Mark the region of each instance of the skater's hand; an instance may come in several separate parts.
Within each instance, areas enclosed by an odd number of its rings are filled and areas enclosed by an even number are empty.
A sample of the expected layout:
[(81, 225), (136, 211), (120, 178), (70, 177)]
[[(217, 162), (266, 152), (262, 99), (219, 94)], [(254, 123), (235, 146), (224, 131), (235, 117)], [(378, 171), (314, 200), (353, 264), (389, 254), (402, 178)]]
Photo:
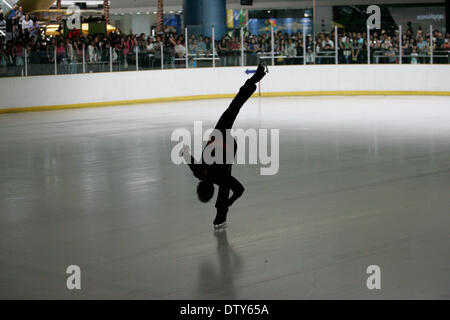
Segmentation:
[(181, 150), (181, 154), (183, 157), (191, 155), (190, 154), (190, 147), (187, 145), (183, 145), (183, 146)]

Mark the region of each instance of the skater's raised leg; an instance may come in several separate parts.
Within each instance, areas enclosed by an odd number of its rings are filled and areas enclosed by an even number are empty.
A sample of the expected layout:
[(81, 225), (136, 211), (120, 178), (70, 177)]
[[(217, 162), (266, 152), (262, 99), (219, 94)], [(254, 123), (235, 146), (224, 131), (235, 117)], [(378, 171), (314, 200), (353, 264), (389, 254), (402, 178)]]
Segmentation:
[(232, 101), (230, 105), (220, 118), (215, 128), (221, 131), (223, 135), (226, 129), (231, 129), (238, 114), (241, 108), (245, 103), (252, 95), (256, 90), (256, 83), (260, 81), (265, 75), (264, 67), (260, 64), (255, 74), (249, 79), (246, 82), (240, 89), (238, 93)]

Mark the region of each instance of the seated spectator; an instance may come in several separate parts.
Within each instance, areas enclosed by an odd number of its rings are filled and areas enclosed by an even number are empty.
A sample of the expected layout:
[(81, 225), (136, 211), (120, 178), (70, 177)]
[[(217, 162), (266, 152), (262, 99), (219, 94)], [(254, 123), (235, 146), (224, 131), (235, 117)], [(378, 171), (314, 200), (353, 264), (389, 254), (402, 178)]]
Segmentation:
[(418, 64), (419, 62), (418, 56), (417, 49), (415, 46), (412, 50), (411, 55), (411, 64)]
[(197, 53), (200, 54), (206, 54), (207, 48), (202, 36), (200, 36), (197, 44)]
[(423, 52), (426, 48), (427, 44), (427, 42), (421, 35), (418, 39), (417, 44), (417, 48), (419, 52)]

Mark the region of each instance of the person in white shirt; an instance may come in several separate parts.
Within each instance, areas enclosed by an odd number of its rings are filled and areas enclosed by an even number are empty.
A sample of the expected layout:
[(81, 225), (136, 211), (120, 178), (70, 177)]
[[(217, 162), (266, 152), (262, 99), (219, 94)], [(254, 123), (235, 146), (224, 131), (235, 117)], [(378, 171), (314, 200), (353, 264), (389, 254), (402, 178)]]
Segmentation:
[(322, 41), (322, 49), (327, 50), (329, 50), (334, 49), (334, 45), (333, 41), (331, 41), (329, 36), (326, 36), (325, 40)]
[(175, 53), (177, 58), (183, 58), (185, 54), (185, 47), (181, 44), (181, 40), (179, 38), (176, 43), (175, 49)]
[(92, 64), (96, 63), (97, 61), (97, 55), (94, 44), (94, 41), (91, 41), (88, 46), (88, 62)]
[(27, 14), (24, 19), (23, 19), (21, 23), (23, 32), (25, 33), (25, 32), (29, 33), (30, 29), (32, 29), (34, 25), (33, 21), (30, 18), (29, 14)]

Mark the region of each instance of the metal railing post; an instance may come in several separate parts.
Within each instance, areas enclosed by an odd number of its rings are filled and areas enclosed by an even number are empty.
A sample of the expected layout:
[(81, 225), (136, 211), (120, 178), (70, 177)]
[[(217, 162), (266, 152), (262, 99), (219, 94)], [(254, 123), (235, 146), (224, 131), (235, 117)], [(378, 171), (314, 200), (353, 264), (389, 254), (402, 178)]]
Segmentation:
[(371, 64), (370, 57), (370, 28), (368, 24), (367, 27), (367, 57), (368, 61), (367, 59), (369, 65)]
[(433, 64), (434, 63), (433, 58), (433, 40), (432, 25), (430, 25), (430, 64)]
[(86, 71), (86, 67), (85, 54), (85, 48), (82, 48), (82, 65), (83, 73), (87, 72)]
[(55, 45), (54, 52), (54, 72), (56, 76), (57, 74), (57, 50)]
[(338, 28), (336, 24), (335, 26), (335, 63), (337, 66), (338, 62)]
[(24, 56), (25, 62), (24, 60), (25, 72), (25, 76), (28, 76), (28, 61), (27, 61), (28, 59), (27, 48), (24, 48)]
[(399, 25), (399, 64), (402, 64), (402, 58), (403, 54), (402, 49), (402, 27), (403, 26)]
[(241, 66), (244, 66), (244, 38), (243, 29), (242, 26), (240, 30), (241, 42)]
[(164, 43), (160, 42), (160, 46), (161, 58), (161, 69), (164, 69), (164, 57), (163, 44)]
[(113, 72), (113, 63), (112, 54), (113, 50), (112, 52), (112, 47), (109, 47), (110, 51), (110, 55), (109, 53), (110, 59), (110, 72)]
[(185, 31), (185, 60), (186, 68), (188, 68), (188, 64), (189, 60), (188, 55), (189, 55), (188, 46), (188, 29), (186, 26)]
[(274, 29), (272, 25), (271, 28), (271, 62), (273, 67), (275, 64), (275, 60), (274, 53), (275, 55), (274, 46)]
[(136, 71), (139, 71), (139, 48), (138, 46), (134, 47), (136, 48)]
[(212, 52), (213, 58), (212, 65), (214, 69), (215, 67), (215, 29), (216, 28), (212, 27)]
[(306, 41), (306, 35), (305, 31), (307, 30), (303, 29), (303, 64), (306, 65), (306, 44), (307, 46)]

